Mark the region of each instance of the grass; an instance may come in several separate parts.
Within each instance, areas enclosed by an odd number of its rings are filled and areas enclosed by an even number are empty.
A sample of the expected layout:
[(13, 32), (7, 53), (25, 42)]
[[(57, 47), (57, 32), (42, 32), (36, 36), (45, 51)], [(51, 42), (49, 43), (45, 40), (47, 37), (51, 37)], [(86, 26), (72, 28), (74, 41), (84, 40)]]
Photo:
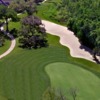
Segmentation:
[[(0, 96), (6, 98), (10, 100), (42, 100), (42, 95), (45, 91), (46, 89), (52, 85), (49, 77), (45, 70), (45, 67), (50, 64), (58, 62), (69, 63), (73, 65), (75, 65), (75, 69), (77, 69), (77, 65), (78, 66), (85, 69), (86, 70), (90, 71), (96, 78), (95, 74), (96, 75), (99, 77), (100, 77), (100, 69), (99, 65), (83, 59), (73, 58), (71, 57), (69, 53), (69, 49), (65, 47), (60, 45), (58, 41), (59, 41), (59, 38), (48, 34), (48, 38), (49, 46), (48, 48), (43, 48), (35, 50), (34, 49), (32, 50), (22, 49), (18, 47), (18, 41), (17, 39), (17, 44), (15, 49), (9, 55), (4, 58), (0, 60)], [(18, 28), (20, 28), (20, 24), (19, 22), (15, 23), (11, 22), (8, 24), (10, 25), (9, 28), (11, 29), (16, 26)], [(62, 83), (62, 89), (65, 85), (65, 83), (66, 82)], [(20, 15), (18, 16), (22, 18), (25, 15)], [(57, 85), (58, 87), (59, 85), (59, 81)], [(66, 72), (63, 73), (66, 74)], [(77, 84), (77, 83), (78, 82), (74, 83)], [(83, 88), (85, 88), (84, 85)], [(58, 76), (58, 71), (57, 74)], [(97, 90), (98, 91), (99, 87)]]
[(0, 100), (6, 100), (8, 99), (2, 96), (0, 96)]
[[(0, 60), (0, 95), (6, 98), (13, 100), (41, 100), (42, 96), (42, 95), (46, 89), (50, 86), (50, 81), (48, 76), (46, 72), (45, 71), (45, 66), (51, 63), (59, 62), (72, 63), (76, 64), (76, 66), (78, 65), (84, 67), (93, 71), (97, 73), (97, 71), (100, 72), (99, 64), (98, 66), (97, 64), (81, 59), (75, 59), (71, 57), (70, 56), (69, 51), (70, 50), (65, 47), (61, 46), (58, 42), (59, 38), (55, 36), (49, 35), (48, 36), (48, 40), (50, 45), (48, 48), (44, 48), (35, 50), (30, 50), (18, 48), (18, 44), (12, 53)], [(85, 65), (84, 63), (85, 61)], [(99, 76), (99, 73), (98, 74)]]
[[(13, 21), (9, 22), (9, 28), (10, 30), (14, 28), (19, 29), (20, 29), (20, 22), (11, 22)], [(15, 26), (16, 26), (16, 27), (15, 28)]]
[(2, 54), (9, 49), (10, 45), (11, 42), (8, 40), (6, 40), (4, 46), (2, 47), (0, 47), (0, 56)]
[(65, 63), (55, 62), (57, 63), (53, 63), (46, 66), (46, 71), (50, 77), (51, 82), (51, 86), (55, 88), (63, 90), (67, 98), (69, 98), (69, 100), (73, 100), (71, 98), (71, 94), (70, 96), (68, 91), (70, 90), (70, 88), (74, 88), (77, 89), (77, 100), (99, 100), (100, 96), (100, 87), (99, 89), (100, 82), (100, 78), (98, 77), (94, 74), (89, 71), (88, 71), (84, 69), (79, 66), (74, 65), (74, 64)]
[(57, 4), (62, 0), (48, 0), (44, 3), (43, 3), (37, 7), (38, 11), (36, 15), (43, 19), (48, 20), (54, 22), (58, 24), (62, 24), (60, 23), (56, 20), (56, 17), (55, 17), (58, 11), (57, 10)]

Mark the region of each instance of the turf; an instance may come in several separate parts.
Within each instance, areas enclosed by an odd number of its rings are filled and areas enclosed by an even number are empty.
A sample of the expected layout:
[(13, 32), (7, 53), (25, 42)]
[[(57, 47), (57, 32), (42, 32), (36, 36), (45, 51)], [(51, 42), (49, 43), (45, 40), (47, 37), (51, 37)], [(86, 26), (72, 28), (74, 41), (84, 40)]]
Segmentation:
[(2, 96), (0, 96), (0, 100), (6, 100), (8, 99)]
[[(81, 66), (81, 67), (93, 72), (94, 73), (99, 76), (100, 76), (100, 69), (99, 65), (96, 64), (86, 60), (80, 59), (72, 58), (69, 53), (69, 49), (59, 44), (59, 38), (48, 34), (48, 38), (49, 46), (48, 48), (43, 48), (35, 50), (22, 49), (18, 47), (19, 45), (17, 40), (17, 43), (16, 48), (13, 50), (14, 51), (4, 58), (0, 60), (0, 96), (2, 96), (10, 100), (41, 100), (42, 98), (42, 96), (46, 89), (51, 86), (50, 82), (49, 77), (45, 71), (45, 66), (51, 63), (57, 62), (61, 62), (72, 63), (77, 66)], [(11, 29), (15, 27), (20, 28), (20, 24), (19, 22), (15, 23), (13, 22), (9, 22), (9, 28)], [(21, 18), (25, 15), (20, 15)]]
[(0, 55), (7, 51), (9, 49), (10, 45), (11, 42), (9, 40), (5, 40), (4, 46), (0, 47)]
[[(61, 46), (58, 41), (59, 41), (59, 38), (54, 36), (48, 35), (49, 47), (47, 48), (43, 48), (35, 50), (34, 49), (32, 50), (22, 49), (18, 47), (18, 43), (14, 51), (4, 58), (0, 60), (0, 95), (6, 98), (13, 100), (41, 100), (42, 96), (42, 95), (49, 86), (50, 88), (50, 82), (49, 77), (46, 73), (45, 70), (45, 66), (51, 63), (58, 62), (65, 62), (72, 63), (80, 65), (80, 63), (84, 67), (93, 71), (97, 73), (97, 71), (100, 72), (99, 65), (93, 63), (86, 60), (80, 59), (75, 59), (70, 57), (69, 50), (65, 47)], [(85, 61), (86, 65), (84, 63)], [(99, 73), (98, 74), (99, 76)]]
[(89, 71), (88, 71), (84, 69), (79, 66), (73, 65), (74, 64), (65, 63), (55, 62), (57, 63), (53, 63), (46, 66), (46, 71), (50, 77), (51, 82), (51, 86), (58, 89), (62, 89), (65, 93), (65, 96), (66, 94), (67, 98), (70, 98), (69, 100), (71, 100), (71, 99), (71, 95), (70, 97), (68, 91), (70, 88), (76, 88), (77, 90), (77, 100), (99, 100), (100, 98), (100, 89), (99, 87), (100, 81), (99, 77), (98, 77)]
[(38, 13), (37, 11), (36, 15), (43, 19), (48, 20), (54, 22), (58, 24), (62, 24), (63, 23), (59, 23), (56, 18), (57, 17), (55, 17), (58, 12), (57, 9), (57, 4), (62, 0), (47, 0), (46, 2), (41, 4), (42, 5), (37, 6)]

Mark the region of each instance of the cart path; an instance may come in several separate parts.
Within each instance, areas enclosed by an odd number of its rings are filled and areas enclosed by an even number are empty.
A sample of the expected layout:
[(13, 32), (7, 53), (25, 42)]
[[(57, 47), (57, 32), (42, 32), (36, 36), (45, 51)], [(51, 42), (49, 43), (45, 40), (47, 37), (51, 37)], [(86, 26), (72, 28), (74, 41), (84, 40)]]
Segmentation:
[(14, 37), (9, 33), (6, 33), (6, 30), (5, 32), (3, 27), (4, 26), (0, 27), (1, 31), (3, 31), (5, 35), (6, 34), (11, 40), (11, 44), (8, 50), (2, 54), (0, 55), (0, 59), (6, 56), (10, 53), (12, 52), (16, 45), (16, 41)]

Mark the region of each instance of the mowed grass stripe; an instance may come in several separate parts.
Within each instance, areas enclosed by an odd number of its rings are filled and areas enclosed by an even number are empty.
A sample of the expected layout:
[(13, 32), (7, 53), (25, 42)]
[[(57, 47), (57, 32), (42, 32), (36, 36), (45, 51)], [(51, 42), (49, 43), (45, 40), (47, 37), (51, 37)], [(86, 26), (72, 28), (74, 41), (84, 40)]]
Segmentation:
[[(6, 98), (10, 98), (16, 100), (27, 100), (25, 99), (32, 100), (41, 100), (42, 96), (44, 92), (51, 84), (50, 85), (50, 80), (46, 72), (45, 71), (45, 66), (51, 63), (60, 62), (73, 63), (76, 65), (80, 65), (80, 62), (83, 67), (90, 68), (90, 66), (88, 65), (88, 61), (84, 60), (80, 59), (82, 60), (75, 59), (71, 57), (70, 56), (69, 51), (70, 50), (65, 47), (61, 46), (58, 42), (59, 38), (55, 36), (48, 35), (48, 39), (50, 46), (47, 48), (43, 48), (35, 50), (34, 49), (32, 50), (22, 49), (17, 47), (18, 45), (17, 43), (17, 45), (13, 52), (6, 57), (2, 60), (0, 62), (0, 94), (1, 96), (5, 96)], [(91, 62), (89, 62), (92, 66), (95, 65), (96, 68), (98, 68), (98, 65)], [(83, 61), (87, 62), (86, 66)], [(82, 62), (84, 63), (81, 63)], [(6, 87), (7, 86), (9, 87)]]
[[(26, 97), (25, 96), (25, 92), (24, 88), (27, 88), (25, 87), (29, 88), (24, 84), (25, 82), (27, 83), (27, 81), (24, 80), (26, 79), (23, 79), (26, 75), (23, 70), (28, 69), (29, 67), (30, 71), (27, 75), (29, 74), (30, 76), (30, 80), (33, 82), (30, 82), (31, 89), (33, 90), (30, 92), (34, 94), (31, 94), (31, 100), (35, 98), (34, 97), (37, 98), (35, 97), (36, 95), (37, 94), (38, 96), (39, 89), (41, 92), (44, 86), (45, 88), (45, 86), (41, 84), (40, 86), (40, 84), (37, 86), (38, 78), (39, 80), (39, 82), (42, 83), (46, 84), (46, 82), (47, 81), (42, 81), (46, 79), (44, 78), (43, 80), (42, 77), (40, 79), (39, 76), (41, 76), (40, 71), (41, 71), (41, 69), (42, 68), (43, 71), (44, 69), (44, 65), (43, 67), (42, 65), (40, 69), (40, 67), (41, 64), (45, 62), (45, 63), (49, 63), (55, 60), (56, 61), (55, 57), (56, 53), (58, 56), (57, 58), (58, 58), (60, 62), (60, 59), (62, 59), (60, 55), (59, 55), (60, 54), (55, 52), (57, 51), (54, 52), (55, 48), (53, 49), (52, 50), (50, 49), (51, 53), (52, 52), (49, 57), (47, 54), (49, 53), (44, 54), (46, 53), (44, 53), (42, 54), (43, 51), (39, 53), (35, 53), (31, 52), (34, 54), (36, 54), (36, 57), (35, 55), (31, 56), (32, 54), (26, 52), (22, 53), (22, 57), (20, 53), (19, 55), (21, 56), (18, 56), (14, 59), (12, 59), (12, 58), (8, 60), (8, 63), (11, 63), (9, 66), (6, 65), (8, 64), (4, 64), (7, 66), (4, 67), (7, 67), (7, 71), (11, 72), (10, 71), (12, 70), (12, 64), (14, 69), (16, 69), (12, 71), (15, 71), (15, 76), (12, 80), (14, 79), (15, 81), (15, 86), (13, 86), (17, 88), (16, 89), (15, 91), (21, 91), (16, 93), (15, 94), (17, 98), (17, 99), (22, 98)], [(4, 92), (8, 94), (7, 95), (6, 94), (7, 98), (10, 93), (9, 90), (10, 92), (10, 90), (6, 88), (5, 90), (8, 90)], [(8, 82), (5, 82), (5, 88), (7, 84), (10, 89), (12, 87), (9, 84), (9, 79)], [(38, 87), (37, 88), (38, 91), (36, 94), (36, 88), (34, 91), (34, 87)], [(7, 78), (11, 79), (11, 76), (7, 76)], [(25, 62), (22, 58), (26, 59), (26, 60)], [(26, 55), (28, 55), (27, 57), (23, 57)], [(48, 61), (48, 62), (46, 60), (46, 59), (50, 59)], [(38, 59), (38, 63), (36, 65), (36, 63)], [(47, 82), (48, 85), (50, 83), (48, 82)], [(47, 49), (45, 52), (48, 51)], [(61, 54), (63, 53), (61, 52), (60, 52)], [(30, 58), (28, 57), (29, 55), (30, 57)], [(50, 60), (52, 61), (49, 62), (49, 61)], [(37, 96), (38, 98), (36, 99), (40, 98)], [(14, 62), (12, 63), (10, 62)], [(38, 72), (38, 76), (37, 75)], [(14, 76), (13, 74), (12, 76)], [(29, 63), (30, 62), (32, 63)], [(43, 73), (42, 75), (43, 76)]]

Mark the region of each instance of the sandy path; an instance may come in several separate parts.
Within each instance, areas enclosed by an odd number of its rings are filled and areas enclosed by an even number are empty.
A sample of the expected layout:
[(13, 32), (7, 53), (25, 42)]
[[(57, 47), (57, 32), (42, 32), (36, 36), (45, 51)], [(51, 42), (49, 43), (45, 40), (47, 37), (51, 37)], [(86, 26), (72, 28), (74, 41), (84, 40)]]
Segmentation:
[[(12, 35), (8, 33), (4, 33), (11, 39), (11, 44), (8, 50), (2, 54), (0, 55), (0, 59), (6, 56), (11, 52), (12, 52), (12, 51), (14, 48), (16, 44), (16, 41)], [(0, 27), (1, 31), (4, 31), (4, 27), (2, 27), (4, 26)]]
[[(47, 32), (53, 35), (59, 36), (60, 38), (60, 43), (65, 46), (69, 48), (70, 49), (70, 53), (72, 57), (83, 58), (93, 62), (95, 62), (93, 59), (92, 54), (91, 56), (92, 51), (88, 48), (84, 46), (82, 46), (78, 40), (77, 36), (76, 38), (74, 34), (74, 33), (67, 29), (67, 27), (62, 26), (48, 21), (42, 20), (42, 22), (45, 26)], [(16, 42), (14, 38), (11, 42), (11, 46), (10, 47), (6, 52), (1, 55), (0, 54), (0, 59), (4, 57), (10, 53), (14, 48), (16, 44)]]
[(11, 53), (14, 48), (16, 44), (16, 40), (14, 39), (12, 40), (11, 41), (11, 45), (9, 49), (7, 51), (0, 55), (0, 59), (6, 56), (10, 53)]
[(92, 51), (88, 48), (84, 46), (82, 46), (78, 40), (77, 36), (76, 38), (74, 34), (74, 33), (69, 30), (65, 27), (51, 22), (43, 20), (42, 22), (45, 26), (47, 32), (53, 35), (59, 36), (60, 38), (60, 43), (65, 46), (69, 48), (70, 49), (70, 53), (72, 57), (83, 58), (89, 60), (93, 62), (95, 62), (93, 59), (92, 54), (91, 56)]

